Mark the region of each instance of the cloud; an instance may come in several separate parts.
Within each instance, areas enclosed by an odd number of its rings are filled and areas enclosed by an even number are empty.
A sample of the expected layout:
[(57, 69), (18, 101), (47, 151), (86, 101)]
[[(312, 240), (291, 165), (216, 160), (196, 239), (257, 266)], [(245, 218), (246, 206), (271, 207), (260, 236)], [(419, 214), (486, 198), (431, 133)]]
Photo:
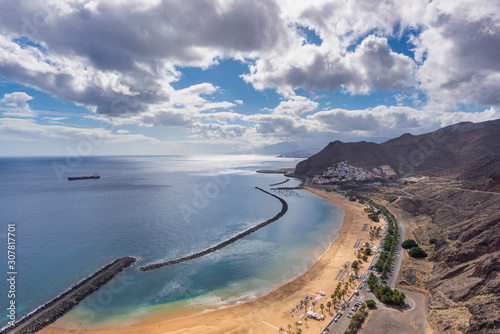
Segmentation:
[(293, 115), (298, 116), (302, 114), (316, 110), (319, 104), (305, 97), (301, 96), (294, 95), (289, 97), (286, 101), (282, 101), (272, 112), (276, 114), (287, 115)]
[[(198, 0), (186, 2), (168, 1), (157, 1), (146, 4), (142, 1), (117, 1), (109, 2), (83, 1), (49, 2), (29, 1), (23, 2), (4, 1), (0, 5), (0, 75), (86, 106), (98, 113), (114, 116), (132, 116), (149, 110), (169, 101), (182, 98), (183, 92), (178, 92), (171, 87), (170, 83), (178, 79), (180, 75), (175, 66), (192, 66), (207, 67), (217, 63), (217, 59), (245, 56), (268, 49), (285, 42), (286, 28), (280, 20), (276, 21), (279, 16), (279, 7), (272, 2), (262, 1), (243, 2)], [(28, 42), (22, 40), (25, 36), (29, 38)]]
[(269, 114), (256, 114), (243, 117), (243, 120), (247, 122), (255, 123), (255, 132), (262, 135), (277, 136), (282, 136), (297, 135), (308, 132), (309, 126), (311, 122), (299, 117), (289, 115)]
[(407, 56), (393, 52), (387, 43), (387, 39), (370, 35), (364, 39), (360, 45), (356, 47), (355, 51), (346, 53), (342, 56), (325, 48), (317, 47), (311, 47), (304, 49), (298, 57), (296, 53), (292, 52), (284, 57), (277, 58), (265, 57), (259, 59), (250, 68), (250, 73), (241, 77), (245, 80), (260, 90), (273, 87), (297, 89), (301, 88), (333, 91), (343, 87), (352, 94), (367, 94), (376, 88), (383, 89), (403, 89), (416, 84), (413, 79), (414, 63), (412, 59)]
[(67, 126), (53, 125), (46, 125), (40, 124), (32, 119), (10, 118), (0, 118), (0, 140), (38, 141), (57, 141), (64, 140), (69, 141), (88, 140), (94, 143), (112, 143), (142, 141), (147, 141), (153, 143), (159, 140), (139, 134), (112, 134), (109, 129), (101, 128), (80, 128)]
[(317, 135), (328, 136), (332, 140), (340, 135), (355, 135), (358, 139), (367, 138), (389, 138), (408, 132), (415, 134), (419, 134), (435, 130), (442, 127), (461, 122), (469, 121), (480, 122), (500, 118), (500, 110), (493, 107), (480, 112), (468, 112), (464, 111), (448, 112), (400, 106), (387, 106), (381, 105), (373, 108), (354, 110), (339, 109), (323, 110), (303, 118), (289, 115), (259, 114), (247, 116), (242, 119), (248, 122), (255, 123), (255, 132), (268, 138), (299, 140), (305, 135)]
[(20, 104), (24, 104), (28, 101), (33, 99), (33, 98), (24, 92), (13, 92), (15, 93), (10, 93), (4, 94), (4, 96), (2, 100), (1, 101), (2, 103), (8, 106), (15, 107), (19, 105)]
[[(149, 127), (156, 126), (180, 128), (196, 135), (214, 139), (245, 138), (252, 141), (258, 135), (275, 139), (317, 133), (356, 133), (362, 136), (411, 130), (416, 132), (446, 124), (454, 120), (482, 120), (486, 117), (497, 117), (500, 107), (500, 3), (485, 0), (389, 1), (382, 0), (324, 1), (269, 0), (237, 1), (232, 0), (154, 1), (127, 0), (105, 1), (84, 0), (44, 1), (0, 1), (0, 76), (86, 107), (96, 114), (89, 117), (116, 125), (133, 124)], [(210, 82), (196, 82), (182, 89), (176, 88), (187, 67), (210, 68), (227, 59), (236, 59), (249, 68), (240, 78), (258, 90), (273, 89), (283, 98), (278, 106), (254, 111), (251, 115), (236, 113), (244, 95), (232, 94), (226, 101), (220, 97), (225, 90)], [(339, 90), (350, 95), (366, 95), (379, 90), (396, 90), (398, 107), (374, 106), (362, 110), (324, 109), (317, 97)], [(1, 110), (4, 117), (36, 117), (29, 106), (30, 96), (20, 91), (3, 96)], [(460, 104), (487, 106), (483, 112), (444, 112), (452, 108), (459, 110)], [(410, 40), (405, 53), (391, 43), (403, 35)], [(308, 43), (305, 31), (314, 31), (320, 44)], [(31, 123), (11, 120), (10, 127), (4, 129), (15, 133), (15, 124), (27, 126)], [(404, 106), (410, 99), (417, 100), (427, 101), (409, 108)], [(36, 137), (41, 125), (34, 122), (31, 128)], [(55, 134), (65, 136), (64, 127), (57, 127)], [(132, 138), (130, 134), (118, 133), (122, 138)]]
[(500, 106), (500, 61), (500, 3), (488, 1), (438, 1), (429, 6), (429, 14), (425, 17), (426, 29), (415, 39), (417, 59), (422, 62), (418, 71), (418, 77), (421, 83), (420, 87), (432, 100), (453, 106), (459, 103)]
[(6, 93), (0, 102), (5, 107), (0, 107), (0, 110), (3, 111), (2, 116), (28, 117), (33, 117), (37, 115), (30, 107), (27, 102), (33, 99), (32, 97), (24, 92), (14, 92), (12, 93)]
[(199, 123), (192, 126), (191, 130), (201, 136), (206, 138), (217, 139), (240, 138), (244, 135), (248, 128), (240, 125), (220, 124), (213, 124), (215, 123), (207, 124), (203, 124)]

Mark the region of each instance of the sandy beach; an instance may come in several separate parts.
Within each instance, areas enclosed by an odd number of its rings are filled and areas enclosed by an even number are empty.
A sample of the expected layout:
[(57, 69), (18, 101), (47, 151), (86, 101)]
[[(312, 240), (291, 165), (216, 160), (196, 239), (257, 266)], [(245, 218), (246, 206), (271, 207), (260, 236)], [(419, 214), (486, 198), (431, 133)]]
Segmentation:
[[(145, 320), (128, 327), (120, 328), (88, 329), (63, 329), (64, 318), (55, 322), (52, 326), (46, 328), (39, 333), (48, 334), (73, 333), (118, 334), (145, 333), (277, 333), (280, 326), (288, 333), (288, 324), (292, 326), (292, 332), (297, 330), (296, 321), (302, 321), (303, 325), (298, 325), (304, 333), (317, 333), (330, 321), (331, 315), (326, 310), (326, 306), (339, 281), (335, 279), (346, 263), (356, 260), (356, 250), (354, 246), (359, 239), (363, 238), (361, 245), (370, 241), (369, 232), (371, 226), (379, 226), (383, 227), (383, 223), (375, 223), (370, 220), (363, 211), (364, 206), (356, 202), (351, 202), (341, 195), (310, 188), (305, 189), (338, 205), (345, 213), (343, 225), (339, 231), (339, 236), (311, 267), (301, 276), (269, 293), (256, 299), (237, 305), (209, 312), (194, 315), (190, 314), (183, 314), (175, 315), (175, 319), (161, 314), (153, 316)], [(321, 315), (320, 303), (325, 305), (324, 313), (327, 318), (323, 321), (300, 319), (300, 315), (304, 313), (304, 309), (293, 316), (289, 312), (307, 296), (311, 296), (316, 303), (315, 311)], [(363, 263), (359, 272), (361, 274), (367, 269), (371, 256), (367, 262)], [(360, 281), (355, 280), (349, 290), (348, 297)], [(321, 290), (325, 291), (326, 298), (318, 295)], [(369, 224), (366, 229), (362, 231), (364, 224)], [(375, 239), (372, 243), (378, 244), (379, 239)]]

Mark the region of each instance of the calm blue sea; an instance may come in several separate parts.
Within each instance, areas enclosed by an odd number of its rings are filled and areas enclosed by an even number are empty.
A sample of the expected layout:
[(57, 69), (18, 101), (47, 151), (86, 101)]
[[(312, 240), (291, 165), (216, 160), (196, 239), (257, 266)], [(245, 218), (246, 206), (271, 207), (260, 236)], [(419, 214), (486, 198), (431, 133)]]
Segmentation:
[[(105, 326), (114, 322), (131, 323), (155, 312), (169, 312), (179, 308), (200, 309), (227, 306), (264, 293), (292, 279), (308, 268), (336, 237), (343, 218), (343, 212), (337, 207), (304, 191), (298, 191), (291, 196), (283, 197), (289, 204), (289, 210), (283, 218), (219, 251), (189, 262), (147, 272), (138, 272), (137, 267), (149, 263), (181, 257), (212, 246), (274, 216), (281, 208), (279, 201), (255, 189), (255, 185), (270, 190), (270, 185), (287, 179), (282, 175), (258, 174), (254, 170), (296, 166), (297, 160), (251, 155), (220, 156), (88, 157), (69, 162), (64, 158), (0, 158), (0, 208), (1, 216), (0, 237), (3, 256), (0, 260), (3, 278), (7, 276), (7, 224), (16, 224), (16, 300), (18, 318), (27, 314), (118, 257), (131, 256), (139, 258), (138, 263), (124, 272), (64, 317), (68, 326)], [(0, 280), (1, 328), (7, 324), (8, 287), (6, 278)], [(101, 180), (67, 181), (67, 176), (81, 176), (100, 173)], [(285, 186), (296, 186), (300, 182), (292, 178)]]

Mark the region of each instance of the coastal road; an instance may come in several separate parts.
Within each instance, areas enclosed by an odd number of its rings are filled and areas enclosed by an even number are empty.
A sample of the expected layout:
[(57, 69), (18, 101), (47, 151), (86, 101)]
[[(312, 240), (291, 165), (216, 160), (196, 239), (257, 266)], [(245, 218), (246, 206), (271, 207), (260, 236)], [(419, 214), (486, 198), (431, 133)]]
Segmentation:
[(393, 213), (392, 211), (388, 210), (392, 214), (393, 214), (396, 219), (398, 226), (398, 242), (396, 248), (396, 255), (392, 265), (393, 269), (391, 269), (390, 277), (388, 279), (388, 285), (394, 290), (399, 274), (402, 265), (403, 255), (403, 250), (401, 244), (404, 240), (404, 227), (398, 216)]

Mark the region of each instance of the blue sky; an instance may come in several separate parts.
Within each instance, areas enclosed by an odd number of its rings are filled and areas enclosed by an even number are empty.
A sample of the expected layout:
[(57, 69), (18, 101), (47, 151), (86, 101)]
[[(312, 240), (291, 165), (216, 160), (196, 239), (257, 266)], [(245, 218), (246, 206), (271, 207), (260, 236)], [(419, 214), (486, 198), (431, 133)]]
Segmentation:
[(0, 3), (0, 156), (135, 154), (189, 154), (252, 151), (268, 145), (287, 142), (294, 148), (321, 147), (333, 140), (356, 141), (363, 140), (380, 142), (407, 132), (418, 134), (463, 121), (477, 122), (500, 118), (500, 4), (489, 1), (320, 1), (312, 3), (292, 0), (272, 1), (193, 0), (188, 2), (170, 1), (29, 1)]

